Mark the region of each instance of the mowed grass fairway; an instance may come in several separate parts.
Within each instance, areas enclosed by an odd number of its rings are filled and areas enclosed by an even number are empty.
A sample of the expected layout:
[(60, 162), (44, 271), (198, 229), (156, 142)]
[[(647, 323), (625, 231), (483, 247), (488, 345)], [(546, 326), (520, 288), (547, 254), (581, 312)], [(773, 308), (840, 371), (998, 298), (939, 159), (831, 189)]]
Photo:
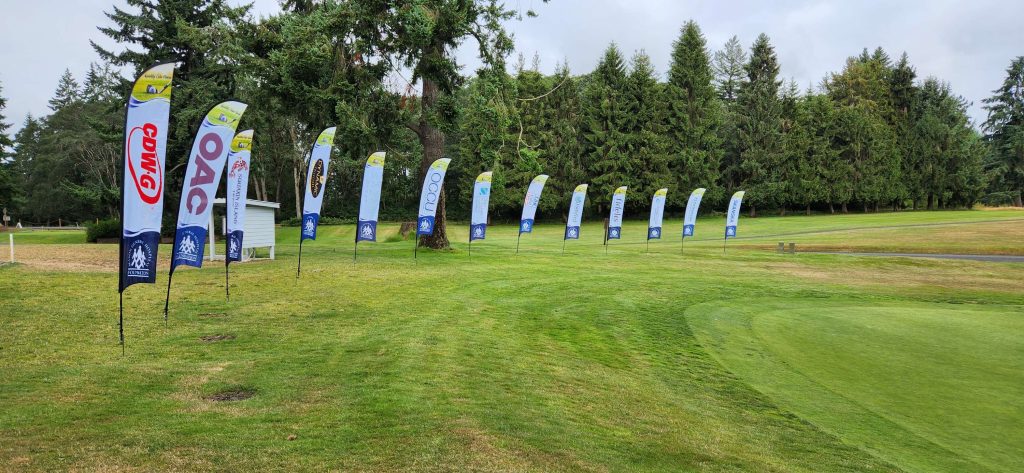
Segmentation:
[[(581, 241), (569, 241), (562, 256), (562, 224), (540, 222), (515, 256), (516, 226), (495, 226), (467, 255), (465, 224), (449, 224), (454, 251), (422, 251), (414, 263), (412, 241), (383, 242), (398, 226), (383, 226), (379, 243), (361, 244), (358, 262), (352, 263), (353, 226), (321, 226), (319, 238), (304, 245), (302, 278), (296, 281), (297, 228), (279, 228), (278, 260), (232, 265), (230, 303), (225, 303), (223, 263), (177, 271), (168, 325), (162, 321), (166, 268), (154, 285), (136, 285), (125, 292), (126, 356), (117, 344), (116, 245), (73, 244), (70, 236), (17, 233), (23, 263), (0, 268), (0, 470), (101, 470), (608, 471), (1024, 471), (1024, 264), (812, 254), (775, 255), (777, 241), (795, 241), (799, 249), (1024, 255), (1024, 211), (971, 211), (741, 219), (739, 235), (722, 255), (722, 218), (699, 219), (697, 233), (680, 256), (678, 218), (665, 221), (666, 240), (653, 242), (645, 254), (646, 222), (627, 222), (623, 237), (604, 251), (599, 223), (584, 226)], [(217, 401), (212, 398), (241, 391), (250, 399)], [(215, 334), (235, 337), (211, 342), (200, 339)], [(165, 265), (171, 248), (164, 245), (159, 254)]]

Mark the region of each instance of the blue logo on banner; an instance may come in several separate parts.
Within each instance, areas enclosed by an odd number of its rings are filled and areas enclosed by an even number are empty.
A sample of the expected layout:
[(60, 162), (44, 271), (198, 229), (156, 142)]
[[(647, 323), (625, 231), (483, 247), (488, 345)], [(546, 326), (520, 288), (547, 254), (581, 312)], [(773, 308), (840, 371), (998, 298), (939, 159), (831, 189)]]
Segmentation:
[(609, 227), (608, 232), (608, 239), (620, 239), (621, 227)]
[(478, 224), (474, 225), (471, 225), (470, 234), (470, 241), (481, 239), (485, 239), (486, 233), (486, 224)]
[(357, 236), (357, 241), (376, 241), (376, 221), (360, 221), (358, 225)]
[(123, 237), (124, 243), (124, 265), (121, 269), (122, 273), (122, 289), (137, 283), (154, 283), (156, 272), (156, 252), (159, 240), (159, 232), (144, 232), (137, 235)]
[(205, 245), (205, 239), (207, 235), (207, 230), (201, 227), (195, 226), (189, 226), (177, 229), (175, 239), (175, 245), (172, 267), (182, 264), (201, 268)]
[(531, 233), (532, 231), (534, 220), (532, 219), (522, 219), (520, 226), (519, 233)]
[(648, 239), (660, 239), (661, 233), (661, 227), (650, 227), (648, 233)]
[(683, 226), (683, 236), (693, 236), (694, 232), (694, 225), (690, 224), (688, 224)]
[(725, 233), (726, 237), (735, 237), (736, 235), (736, 226), (728, 226), (726, 227), (726, 231)]
[(228, 235), (227, 260), (230, 261), (241, 261), (243, 230), (234, 230)]
[(319, 214), (315, 213), (308, 213), (303, 215), (301, 240), (308, 239), (316, 240), (316, 232), (319, 218)]
[(417, 229), (417, 235), (432, 235), (434, 226), (434, 216), (423, 216), (419, 218)]
[(565, 233), (565, 239), (579, 239), (579, 226), (567, 226)]

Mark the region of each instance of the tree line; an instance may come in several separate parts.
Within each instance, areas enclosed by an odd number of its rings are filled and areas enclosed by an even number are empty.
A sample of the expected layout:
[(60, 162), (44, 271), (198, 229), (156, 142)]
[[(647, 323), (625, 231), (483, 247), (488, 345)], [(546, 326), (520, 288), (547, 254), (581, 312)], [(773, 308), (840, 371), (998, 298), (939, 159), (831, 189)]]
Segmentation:
[[(744, 189), (749, 212), (833, 212), (965, 207), (978, 203), (1019, 205), (1024, 184), (1024, 56), (1013, 61), (1003, 86), (984, 102), (990, 116), (984, 124), (973, 124), (967, 114), (968, 102), (937, 77), (919, 78), (905, 53), (895, 60), (881, 47), (849, 57), (842, 69), (805, 88), (781, 78), (779, 60), (769, 37), (762, 34), (747, 48), (734, 36), (720, 49), (712, 51), (696, 22), (686, 22), (674, 42), (667, 74), (661, 76), (643, 50), (626, 58), (614, 43), (608, 46), (594, 70), (580, 75), (563, 62), (552, 74), (542, 74), (536, 57), (507, 63), (514, 46), (502, 24), (535, 14), (512, 10), (495, 1), (284, 1), (281, 14), (255, 20), (245, 7), (232, 7), (222, 0), (128, 1), (128, 9), (113, 8), (99, 31), (120, 45), (112, 50), (93, 44), (99, 58), (83, 78), (63, 74), (45, 117), (26, 117), (21, 129), (11, 138), (0, 95), (0, 203), (22, 220), (38, 223), (117, 216), (124, 102), (130, 85), (126, 76), (160, 60), (176, 60), (165, 196), (169, 213), (175, 209), (195, 125), (212, 104), (231, 96), (250, 104), (243, 126), (255, 128), (250, 196), (282, 203), (281, 220), (297, 217), (306, 156), (317, 133), (326, 126), (338, 126), (323, 214), (328, 217), (355, 217), (364, 161), (373, 150), (388, 151), (381, 207), (384, 220), (414, 217), (422, 172), (438, 156), (453, 158), (445, 191), (448, 217), (468, 219), (473, 178), (484, 170), (494, 171), (492, 214), (497, 220), (517, 219), (526, 185), (538, 173), (551, 175), (540, 209), (540, 218), (564, 218), (572, 190), (579, 183), (590, 183), (588, 214), (606, 214), (614, 187), (628, 185), (627, 214), (642, 215), (655, 189), (669, 187), (668, 214), (680, 213), (691, 189), (705, 186), (705, 207), (720, 210), (732, 191)], [(478, 46), (482, 67), (465, 76), (452, 51), (466, 40)], [(442, 225), (439, 237), (430, 246), (447, 245)]]

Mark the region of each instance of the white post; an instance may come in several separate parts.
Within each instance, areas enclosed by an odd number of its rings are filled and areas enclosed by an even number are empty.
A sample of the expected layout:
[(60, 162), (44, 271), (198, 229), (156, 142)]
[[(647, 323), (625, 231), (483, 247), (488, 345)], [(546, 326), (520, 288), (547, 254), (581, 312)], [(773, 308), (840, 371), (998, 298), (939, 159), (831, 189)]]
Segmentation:
[(210, 214), (209, 229), (208, 233), (209, 237), (209, 247), (210, 245), (209, 254), (209, 260), (213, 261), (215, 254), (215, 247), (214, 245), (215, 241), (214, 220), (213, 213), (211, 210)]
[(10, 235), (9, 233), (10, 251), (10, 262), (13, 263), (15, 262), (14, 243), (14, 237), (12, 232)]

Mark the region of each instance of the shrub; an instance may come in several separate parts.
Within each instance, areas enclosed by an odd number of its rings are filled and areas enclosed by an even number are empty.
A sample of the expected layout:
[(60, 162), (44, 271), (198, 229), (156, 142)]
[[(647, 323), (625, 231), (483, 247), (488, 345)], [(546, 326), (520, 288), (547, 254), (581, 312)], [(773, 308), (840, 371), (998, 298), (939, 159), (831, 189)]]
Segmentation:
[(121, 224), (119, 219), (108, 219), (86, 224), (86, 236), (87, 242), (95, 243), (100, 238), (119, 238), (121, 231)]

